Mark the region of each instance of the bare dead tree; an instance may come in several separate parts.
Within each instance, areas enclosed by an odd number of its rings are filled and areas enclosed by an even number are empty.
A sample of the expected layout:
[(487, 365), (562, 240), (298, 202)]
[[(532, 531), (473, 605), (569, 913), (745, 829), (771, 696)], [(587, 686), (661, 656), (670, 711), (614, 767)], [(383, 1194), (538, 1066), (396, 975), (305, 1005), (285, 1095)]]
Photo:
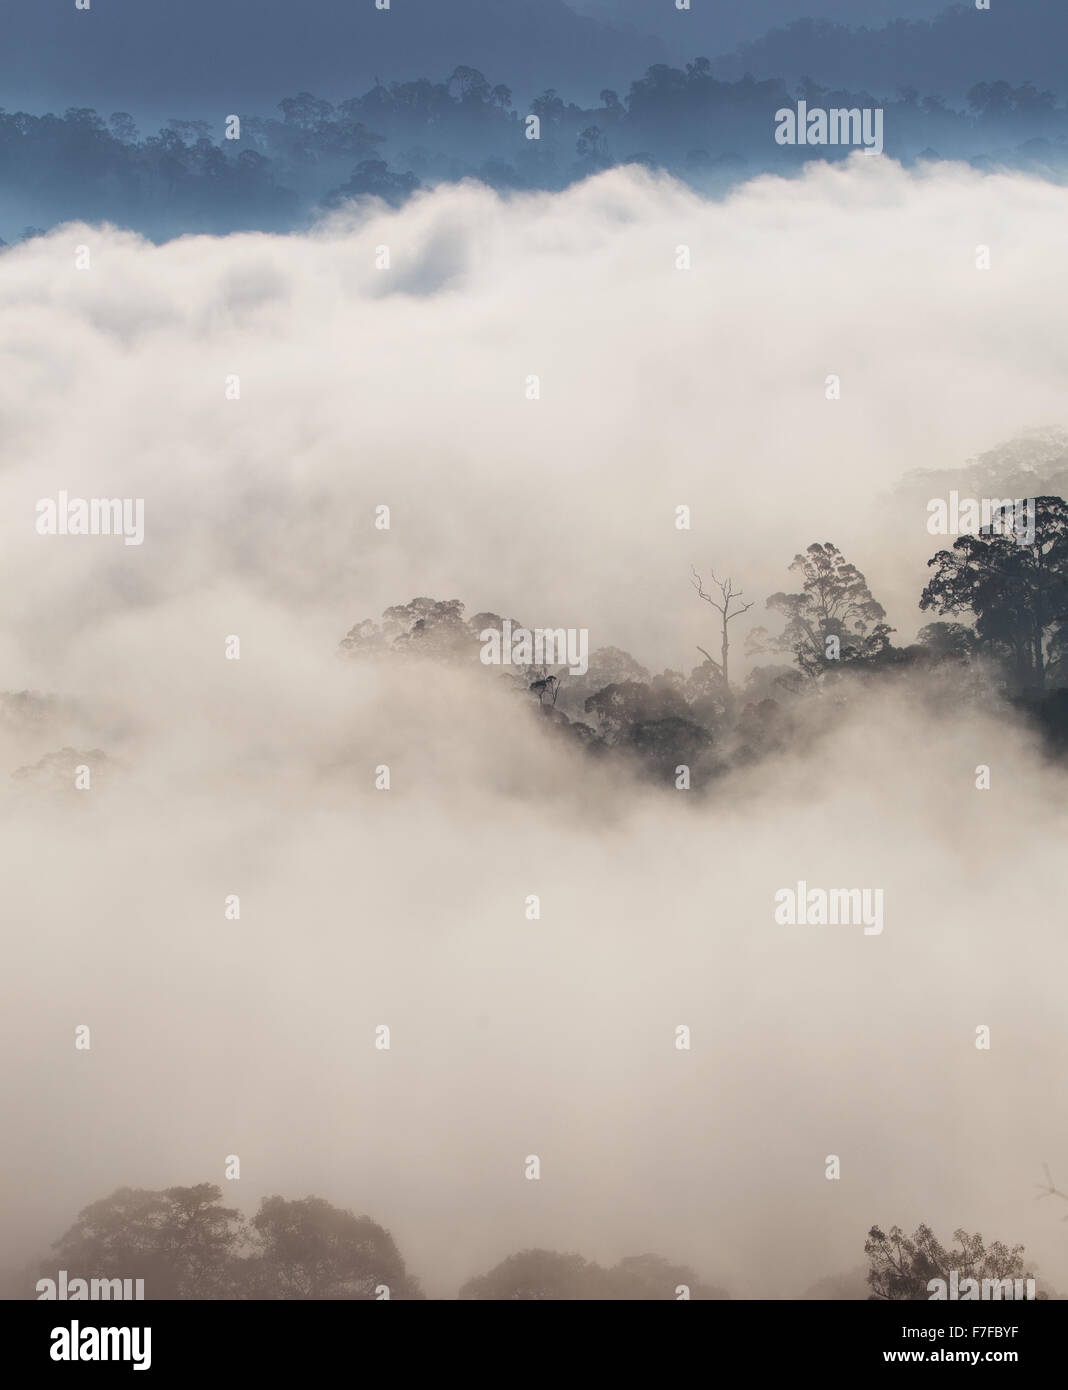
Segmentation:
[(720, 674), (728, 697), (730, 693), (728, 660), (729, 656), (728, 622), (753, 607), (752, 601), (731, 610), (731, 603), (740, 599), (742, 591), (733, 589), (732, 578), (720, 581), (712, 571), (712, 583), (719, 592), (719, 598), (713, 593), (705, 590), (701, 576), (691, 567), (692, 583), (700, 598), (707, 602), (721, 614), (721, 662), (716, 662), (702, 646), (697, 648)]

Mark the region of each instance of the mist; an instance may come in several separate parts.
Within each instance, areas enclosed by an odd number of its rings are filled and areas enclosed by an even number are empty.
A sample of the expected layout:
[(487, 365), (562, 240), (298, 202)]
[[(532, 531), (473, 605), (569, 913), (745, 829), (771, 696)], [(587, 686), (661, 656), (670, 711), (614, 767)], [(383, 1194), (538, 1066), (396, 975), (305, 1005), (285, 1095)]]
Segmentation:
[[(298, 236), (183, 237), (159, 247), (116, 227), (68, 225), (0, 253), (2, 687), (43, 698), (5, 704), (0, 740), (5, 776), (0, 794), (8, 851), (9, 966), (3, 984), (6, 1150), (1, 1236), (12, 1260), (41, 1257), (84, 1204), (116, 1188), (214, 1181), (246, 1212), (268, 1193), (316, 1194), (382, 1222), (431, 1296), (452, 1297), (463, 1281), (526, 1245), (576, 1251), (605, 1263), (647, 1249), (685, 1263), (736, 1297), (788, 1297), (858, 1264), (872, 1223), (973, 1230), (1025, 1246), (1050, 1285), (1068, 1281), (1061, 1227), (1031, 1196), (1043, 1162), (1064, 1167), (1068, 1129), (1051, 1102), (1066, 1065), (1056, 856), (1065, 836), (1065, 776), (1026, 726), (987, 702), (951, 711), (896, 688), (859, 696), (779, 757), (730, 774), (707, 796), (653, 788), (554, 739), (491, 671), (338, 656), (351, 625), (422, 594), (552, 627), (588, 628), (591, 648), (622, 647), (651, 669), (691, 670), (714, 630), (689, 584), (690, 566), (732, 574), (755, 605), (740, 626), (776, 623), (763, 607), (805, 545), (830, 539), (862, 569), (903, 643), (926, 621), (916, 603), (935, 549), (925, 510), (886, 501), (905, 472), (952, 468), (1031, 427), (1064, 424), (1061, 252), (1068, 191), (1035, 179), (860, 156), (791, 179), (757, 178), (718, 203), (631, 166), (554, 193), (504, 197), (473, 183), (417, 195), (401, 210), (355, 205)], [(774, 892), (798, 882), (882, 886), (886, 929), (775, 924)], [(60, 495), (144, 499), (144, 541), (37, 533), (37, 502)], [(73, 762), (92, 766), (91, 791), (72, 789)], [(992, 767), (992, 792), (975, 794), (979, 763)], [(526, 1155), (541, 1156), (541, 1181), (523, 1180)], [(222, 1182), (229, 1154), (241, 1156), (241, 1181)], [(241, 895), (240, 921), (224, 919), (226, 895)], [(80, 1024), (92, 1027), (90, 1052), (71, 1045)]]

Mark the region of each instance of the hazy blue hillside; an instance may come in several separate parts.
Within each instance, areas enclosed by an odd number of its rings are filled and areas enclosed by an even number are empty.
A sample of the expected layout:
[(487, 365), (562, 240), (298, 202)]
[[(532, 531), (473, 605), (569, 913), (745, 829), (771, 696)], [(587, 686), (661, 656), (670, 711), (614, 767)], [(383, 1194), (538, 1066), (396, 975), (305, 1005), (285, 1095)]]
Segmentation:
[[(757, 76), (777, 76), (789, 81), (807, 76), (826, 86), (863, 87), (879, 95), (891, 95), (904, 85), (959, 101), (971, 86), (992, 76), (1018, 84), (1028, 81), (1061, 93), (1066, 85), (1064, 52), (1068, 41), (1068, 4), (1063, 0), (1017, 0), (999, 4), (996, 0), (989, 11), (977, 11), (971, 3), (954, 5), (930, 20), (897, 19), (880, 24), (877, 11), (857, 8), (854, 25), (863, 18), (864, 26), (851, 28), (827, 19), (804, 17), (740, 47), (730, 58), (717, 58), (713, 66), (717, 76), (738, 78), (748, 71)], [(807, 4), (797, 6), (796, 15), (815, 15), (816, 6)]]
[(0, 82), (6, 109), (81, 106), (127, 110), (141, 119), (209, 115), (252, 107), (271, 109), (282, 91), (309, 89), (331, 99), (348, 97), (370, 85), (376, 75), (391, 81), (447, 72), (460, 63), (470, 64), (530, 95), (548, 86), (566, 86), (574, 96), (597, 96), (599, 88), (585, 92), (584, 83), (618, 84), (663, 55), (656, 40), (641, 40), (574, 12), (563, 0), (395, 0), (389, 13), (347, 0), (98, 0), (88, 12), (76, 12), (72, 0), (0, 0)]
[(569, 0), (575, 11), (639, 33), (659, 37), (674, 62), (695, 52), (721, 54), (742, 43), (759, 38), (770, 29), (790, 24), (801, 17), (832, 20), (843, 24), (876, 27), (895, 19), (931, 18), (946, 8), (949, 0), (817, 0), (750, 0), (732, 4), (725, 0), (694, 0), (688, 13), (675, 9), (674, 0)]

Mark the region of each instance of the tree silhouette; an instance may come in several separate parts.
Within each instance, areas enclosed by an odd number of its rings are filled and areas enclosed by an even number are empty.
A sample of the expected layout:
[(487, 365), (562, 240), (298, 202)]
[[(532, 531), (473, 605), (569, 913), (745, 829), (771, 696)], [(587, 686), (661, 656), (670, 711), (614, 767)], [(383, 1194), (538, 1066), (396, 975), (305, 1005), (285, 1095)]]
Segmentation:
[(226, 1297), (232, 1286), (236, 1255), (242, 1235), (242, 1222), (237, 1210), (221, 1206), (221, 1190), (210, 1183), (189, 1187), (175, 1187), (160, 1191), (123, 1188), (83, 1209), (75, 1222), (53, 1246), (61, 1267), (81, 1277), (143, 1278), (145, 1299), (180, 1299)]
[(145, 1299), (377, 1299), (384, 1284), (391, 1298), (423, 1298), (418, 1281), (408, 1274), (391, 1235), (367, 1216), (357, 1216), (314, 1196), (291, 1202), (277, 1195), (263, 1200), (256, 1216), (249, 1223), (234, 1209), (221, 1206), (221, 1190), (212, 1183), (157, 1191), (123, 1188), (83, 1209), (70, 1229), (54, 1244), (55, 1256), (40, 1268), (42, 1274), (54, 1278), (58, 1265), (73, 1277), (143, 1279)]
[(960, 1281), (969, 1278), (978, 1280), (1029, 1279), (1035, 1277), (1024, 1269), (1022, 1244), (1010, 1248), (997, 1241), (985, 1245), (980, 1234), (970, 1235), (961, 1228), (953, 1232), (958, 1247), (947, 1251), (936, 1239), (930, 1227), (921, 1224), (910, 1238), (894, 1225), (887, 1236), (877, 1227), (872, 1227), (863, 1248), (870, 1262), (867, 1278), (873, 1300), (928, 1300), (931, 1295), (928, 1285), (931, 1280), (940, 1279), (949, 1284), (951, 1275), (955, 1270)]
[(421, 185), (417, 177), (410, 172), (398, 173), (391, 170), (384, 160), (368, 159), (359, 162), (347, 181), (329, 192), (323, 200), (323, 207), (336, 208), (347, 199), (368, 196), (380, 198), (392, 206), (398, 206)]
[(318, 1197), (290, 1201), (274, 1195), (264, 1199), (256, 1216), (252, 1220), (254, 1252), (250, 1260), (249, 1281), (257, 1297), (272, 1299), (329, 1300), (372, 1300), (379, 1297), (379, 1286), (387, 1286), (391, 1298), (421, 1298), (418, 1283), (409, 1276), (391, 1235), (369, 1218), (336, 1207)]
[[(804, 576), (801, 593), (776, 593), (768, 598), (766, 606), (787, 618), (784, 632), (770, 644), (776, 649), (792, 651), (801, 671), (813, 678), (834, 667), (837, 660), (852, 661), (873, 659), (886, 649), (892, 629), (885, 624), (885, 611), (872, 595), (864, 576), (831, 542), (810, 544), (804, 555), (797, 554), (789, 569)], [(837, 643), (838, 657), (830, 655)]]
[(1034, 538), (1030, 544), (1011, 503), (996, 510), (990, 524), (975, 534), (959, 535), (951, 550), (941, 550), (927, 562), (936, 572), (923, 591), (918, 606), (945, 614), (973, 613), (976, 635), (982, 647), (1006, 659), (1018, 690), (1041, 692), (1059, 673), (1065, 659), (1065, 640), (1068, 621), (1068, 503), (1059, 497), (1043, 496), (1034, 500)]
[(692, 583), (700, 598), (716, 609), (721, 614), (721, 661), (717, 664), (710, 654), (698, 645), (698, 649), (721, 675), (726, 697), (730, 699), (728, 624), (730, 620), (743, 614), (753, 607), (753, 603), (740, 604), (731, 612), (731, 603), (740, 599), (742, 591), (733, 589), (733, 580), (729, 577), (724, 581), (718, 580), (712, 571), (712, 582), (719, 592), (719, 598), (704, 588), (702, 578), (695, 569), (691, 567)]

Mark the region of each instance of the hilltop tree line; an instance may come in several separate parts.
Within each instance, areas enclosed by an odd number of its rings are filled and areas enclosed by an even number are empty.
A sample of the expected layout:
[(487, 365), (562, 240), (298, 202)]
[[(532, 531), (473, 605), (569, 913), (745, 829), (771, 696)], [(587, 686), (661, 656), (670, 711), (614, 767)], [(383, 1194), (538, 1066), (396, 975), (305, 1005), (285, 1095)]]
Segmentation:
[[(963, 534), (928, 560), (931, 577), (920, 595), (918, 608), (933, 615), (911, 644), (900, 646), (863, 573), (830, 542), (814, 542), (789, 565), (798, 587), (769, 595), (764, 607), (783, 621), (777, 634), (759, 626), (748, 636), (747, 653), (773, 660), (753, 667), (741, 688), (730, 679), (731, 622), (752, 606), (732, 580), (692, 574), (693, 587), (714, 613), (719, 658), (699, 646), (703, 661), (688, 673), (669, 669), (655, 676), (628, 653), (614, 647), (592, 651), (586, 673), (572, 676), (564, 665), (487, 666), (558, 731), (593, 756), (622, 755), (649, 778), (671, 786), (681, 764), (692, 770), (696, 787), (727, 771), (787, 749), (803, 712), (820, 696), (834, 708), (860, 687), (930, 678), (912, 693), (931, 692), (954, 704), (983, 695), (1001, 698), (1038, 723), (1056, 750), (1068, 749), (1068, 504), (1058, 496), (1035, 498), (1033, 538), (1017, 530), (1012, 507), (1000, 509), (977, 534)], [(420, 597), (353, 626), (341, 643), (342, 652), (360, 660), (417, 656), (458, 663), (478, 663), (484, 631), (503, 631), (505, 618), (489, 611), (465, 619), (463, 603)]]
[[(276, 116), (241, 115), (240, 139), (225, 139), (223, 112), (214, 126), (203, 120), (173, 119), (154, 134), (142, 135), (125, 111), (105, 117), (91, 108), (70, 108), (63, 115), (0, 111), (0, 187), (12, 209), (25, 209), (25, 237), (64, 219), (121, 221), (158, 238), (189, 231), (288, 230), (352, 197), (377, 196), (397, 206), (419, 187), (474, 177), (500, 190), (559, 189), (594, 172), (625, 163), (665, 169), (707, 192), (766, 169), (788, 174), (812, 157), (843, 158), (848, 147), (778, 146), (773, 139), (774, 111), (804, 98), (810, 106), (885, 109), (885, 150), (901, 159), (937, 156), (1005, 163), (1060, 179), (1068, 166), (1068, 107), (1029, 83), (983, 82), (972, 86), (965, 111), (905, 86), (889, 102), (864, 91), (830, 90), (804, 78), (793, 90), (778, 78), (719, 80), (707, 58), (698, 57), (681, 68), (655, 63), (622, 94), (605, 87), (596, 105), (579, 105), (550, 88), (520, 110), (509, 87), (461, 64), (446, 79), (381, 83), (336, 105), (304, 90), (279, 102)], [(539, 139), (528, 139), (529, 116), (540, 121)]]
[[(145, 1300), (285, 1300), (358, 1301), (424, 1299), (422, 1283), (410, 1273), (390, 1233), (374, 1221), (313, 1196), (293, 1201), (276, 1195), (264, 1198), (251, 1219), (223, 1203), (219, 1186), (203, 1183), (160, 1190), (122, 1188), (84, 1208), (42, 1261), (13, 1278), (13, 1297), (38, 1298), (65, 1270), (68, 1291), (72, 1280), (143, 1280)], [(625, 1257), (607, 1268), (574, 1253), (532, 1248), (514, 1253), (460, 1287), (459, 1300), (729, 1300), (729, 1292), (704, 1282), (691, 1268), (650, 1253)], [(910, 1238), (894, 1225), (888, 1235), (873, 1226), (864, 1245), (870, 1299), (916, 1300), (929, 1298), (928, 1281), (957, 1271), (960, 1279), (1033, 1279), (1024, 1266), (1022, 1246), (1009, 1247), (957, 1230), (957, 1248), (944, 1248), (925, 1224)]]
[[(268, 1196), (250, 1220), (223, 1204), (219, 1186), (205, 1183), (156, 1191), (124, 1187), (82, 1209), (73, 1225), (53, 1244), (51, 1255), (19, 1278), (16, 1296), (34, 1297), (38, 1279), (55, 1279), (62, 1268), (70, 1279), (143, 1279), (145, 1299), (368, 1300), (425, 1298), (420, 1281), (410, 1274), (389, 1232), (367, 1216), (358, 1216), (313, 1195), (299, 1200)], [(591, 1299), (673, 1299), (682, 1285), (693, 1299), (720, 1299), (729, 1295), (703, 1283), (691, 1269), (650, 1254), (627, 1257), (608, 1269), (575, 1255), (526, 1249), (463, 1285), (458, 1298), (474, 1300), (558, 1298)]]

